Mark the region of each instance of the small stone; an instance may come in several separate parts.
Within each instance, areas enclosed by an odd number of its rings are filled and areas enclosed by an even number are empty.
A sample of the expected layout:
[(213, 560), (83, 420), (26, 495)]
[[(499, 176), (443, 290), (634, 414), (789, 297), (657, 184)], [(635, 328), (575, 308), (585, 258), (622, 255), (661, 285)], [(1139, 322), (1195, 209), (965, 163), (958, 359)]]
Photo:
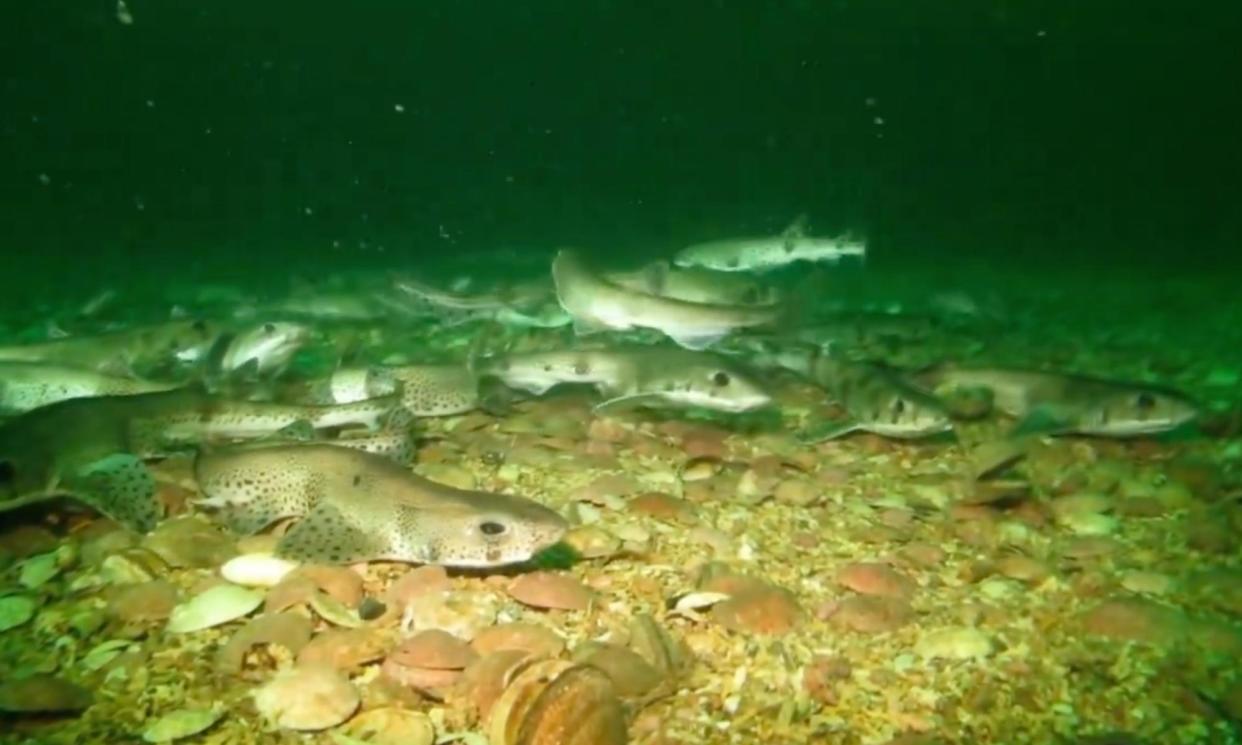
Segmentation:
[(543, 571), (538, 571), (520, 576), (511, 583), (508, 589), (510, 596), (522, 603), (534, 607), (543, 609), (586, 610), (592, 602), (593, 593), (572, 576)]
[(336, 726), (350, 717), (359, 708), (360, 698), (357, 690), (345, 675), (327, 665), (296, 667), (279, 673), (253, 694), (256, 708), (266, 719), (283, 728), (304, 731), (316, 731)]

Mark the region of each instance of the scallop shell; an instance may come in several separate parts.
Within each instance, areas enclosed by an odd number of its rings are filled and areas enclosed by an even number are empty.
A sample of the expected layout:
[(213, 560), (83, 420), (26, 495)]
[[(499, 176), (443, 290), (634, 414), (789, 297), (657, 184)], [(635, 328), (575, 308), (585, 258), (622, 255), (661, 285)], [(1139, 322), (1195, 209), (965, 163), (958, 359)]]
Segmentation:
[(208, 589), (188, 601), (177, 606), (172, 611), (166, 629), (169, 633), (188, 633), (208, 628), (241, 618), (252, 612), (262, 604), (264, 596), (263, 592), (231, 584), (222, 584)]
[[(517, 677), (511, 685), (524, 689), (515, 699), (516, 706), (503, 707), (500, 701), (493, 710), (490, 729), (491, 745), (624, 745), (628, 740), (624, 711), (609, 677), (601, 671), (586, 665), (572, 665), (563, 668), (550, 680), (543, 676), (553, 668), (536, 665)], [(525, 676), (533, 670), (540, 674), (526, 686)]]

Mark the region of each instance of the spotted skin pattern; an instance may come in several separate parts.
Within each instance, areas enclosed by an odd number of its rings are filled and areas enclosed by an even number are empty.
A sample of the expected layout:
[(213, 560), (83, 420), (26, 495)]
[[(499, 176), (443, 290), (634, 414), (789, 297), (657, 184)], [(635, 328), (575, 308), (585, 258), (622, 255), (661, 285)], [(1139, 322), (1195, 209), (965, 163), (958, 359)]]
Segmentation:
[(565, 520), (554, 511), (521, 497), (457, 489), (425, 479), (383, 456), (330, 444), (307, 444), (225, 451), (199, 455), (194, 470), (204, 497), (201, 504), (218, 510), (223, 520), (238, 533), (254, 533), (273, 521), (289, 517), (302, 518), (279, 542), (276, 555), (296, 561), (336, 563), (386, 560), (468, 567), (491, 567), (523, 561), (560, 540), (566, 528)]

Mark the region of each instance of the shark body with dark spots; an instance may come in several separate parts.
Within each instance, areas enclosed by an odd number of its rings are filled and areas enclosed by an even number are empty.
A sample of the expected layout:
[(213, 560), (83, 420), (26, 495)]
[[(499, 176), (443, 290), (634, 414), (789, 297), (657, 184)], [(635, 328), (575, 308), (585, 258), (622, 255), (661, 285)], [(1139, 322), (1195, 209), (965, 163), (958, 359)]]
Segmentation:
[(268, 437), (300, 426), (310, 430), (361, 426), (374, 431), (401, 412), (396, 397), (339, 406), (315, 407), (225, 400), (213, 397), (200, 388), (183, 388), (170, 391), (135, 395), (71, 399), (35, 409), (0, 425), (0, 511), (59, 496), (72, 496), (133, 529), (145, 532), (160, 518), (154, 485), (142, 461), (213, 441)]
[(250, 535), (281, 519), (295, 517), (299, 520), (279, 541), (275, 554), (281, 558), (306, 562), (339, 563), (386, 560), (463, 567), (491, 567), (522, 562), (562, 539), (567, 522), (556, 512), (533, 501), (516, 496), (458, 489), (424, 479), (386, 458), (361, 451), (329, 445), (303, 444), (199, 454), (194, 472), (204, 496), (199, 504), (216, 510), (225, 523), (236, 532)]

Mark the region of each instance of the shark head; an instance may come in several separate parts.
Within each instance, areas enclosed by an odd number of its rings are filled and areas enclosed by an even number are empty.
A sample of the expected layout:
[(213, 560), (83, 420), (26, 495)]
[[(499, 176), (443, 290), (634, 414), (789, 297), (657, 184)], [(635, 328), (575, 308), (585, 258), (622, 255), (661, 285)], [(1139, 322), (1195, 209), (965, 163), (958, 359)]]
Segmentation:
[(719, 360), (707, 359), (702, 363), (698, 363), (682, 368), (672, 368), (662, 372), (658, 377), (647, 381), (644, 386), (669, 402), (737, 413), (760, 408), (771, 403), (771, 397), (761, 385), (745, 373)]
[(467, 492), (468, 504), (457, 506), (448, 504), (430, 510), (399, 507), (397, 518), (390, 529), (394, 558), (465, 568), (485, 568), (521, 563), (560, 541), (567, 530), (567, 522), (560, 514), (535, 502), (507, 495), (481, 492)]
[(886, 437), (905, 439), (921, 438), (950, 430), (953, 424), (949, 415), (937, 399), (902, 386), (895, 386), (880, 395), (874, 395), (863, 410), (849, 412), (857, 417), (859, 428)]
[(1188, 422), (1197, 417), (1200, 412), (1197, 404), (1185, 395), (1176, 391), (1154, 387), (1127, 386), (1102, 396), (1085, 409), (1073, 424), (1074, 431), (1086, 434), (1118, 437), (1137, 436), (1168, 431)]

